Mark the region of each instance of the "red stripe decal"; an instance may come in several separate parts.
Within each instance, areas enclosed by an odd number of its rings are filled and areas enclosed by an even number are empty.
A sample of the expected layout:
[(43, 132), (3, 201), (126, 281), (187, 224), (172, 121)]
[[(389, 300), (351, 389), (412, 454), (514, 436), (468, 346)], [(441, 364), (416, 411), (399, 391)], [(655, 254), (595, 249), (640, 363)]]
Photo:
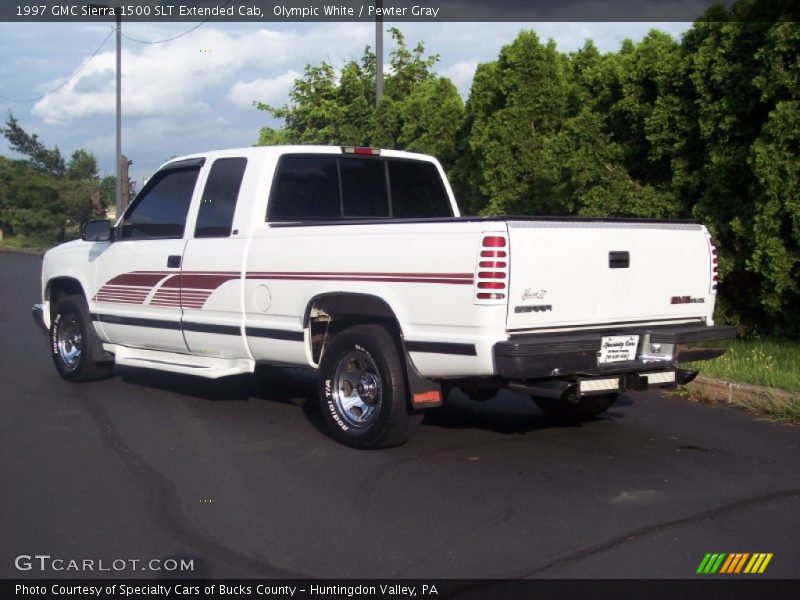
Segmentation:
[(314, 281), (350, 281), (383, 282), (422, 283), (473, 285), (473, 280), (471, 275), (469, 279), (453, 278), (433, 278), (411, 277), (394, 276), (390, 275), (382, 276), (376, 276), (340, 275), (336, 274), (307, 276), (278, 274), (270, 275), (258, 275), (248, 274), (248, 279), (281, 280)]
[(231, 280), (237, 279), (241, 276), (236, 273), (216, 275), (218, 274), (211, 275), (191, 273), (173, 277), (166, 281), (163, 285), (164, 288), (180, 288), (178, 287), (212, 290), (216, 289), (224, 283)]
[(391, 272), (258, 272), (252, 271), (247, 273), (247, 277), (254, 276), (260, 277), (263, 276), (282, 275), (301, 276), (362, 276), (398, 277), (421, 278), (472, 278), (474, 273), (429, 273), (425, 272), (421, 273)]
[(119, 275), (106, 282), (106, 285), (124, 285), (147, 286), (151, 287), (157, 284), (167, 273), (145, 273), (133, 272)]

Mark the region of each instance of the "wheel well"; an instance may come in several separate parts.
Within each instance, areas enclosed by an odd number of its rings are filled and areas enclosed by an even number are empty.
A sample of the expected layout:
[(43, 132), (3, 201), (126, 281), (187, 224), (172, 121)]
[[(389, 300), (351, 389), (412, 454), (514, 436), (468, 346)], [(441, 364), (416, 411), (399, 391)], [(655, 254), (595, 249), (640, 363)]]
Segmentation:
[(332, 293), (314, 297), (308, 304), (304, 318), (304, 327), (309, 328), (312, 360), (318, 364), (325, 349), (336, 333), (346, 328), (357, 324), (374, 323), (382, 325), (401, 343), (402, 331), (396, 316), (389, 305), (383, 299), (365, 294), (349, 293)]
[(79, 281), (72, 278), (62, 277), (60, 278), (55, 278), (49, 281), (46, 290), (45, 298), (49, 303), (51, 310), (64, 295), (78, 295), (85, 296), (84, 291)]

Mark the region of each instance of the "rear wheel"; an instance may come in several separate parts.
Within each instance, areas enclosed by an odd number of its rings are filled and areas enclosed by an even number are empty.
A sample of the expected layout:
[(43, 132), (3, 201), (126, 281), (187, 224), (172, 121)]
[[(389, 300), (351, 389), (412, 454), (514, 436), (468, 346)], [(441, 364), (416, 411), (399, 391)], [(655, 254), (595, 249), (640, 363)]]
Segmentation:
[(409, 409), (403, 366), (396, 341), (386, 329), (378, 325), (358, 325), (340, 332), (325, 351), (319, 367), (319, 390), (324, 417), (334, 438), (347, 445), (358, 448), (382, 448), (402, 444), (414, 433), (421, 423), (423, 415)]
[(576, 422), (590, 419), (606, 411), (619, 399), (619, 393), (612, 393), (599, 395), (585, 396), (575, 403), (561, 399), (532, 397), (534, 401), (540, 409), (549, 416), (559, 420)]
[(52, 314), (50, 331), (51, 353), (56, 370), (63, 379), (70, 381), (88, 381), (100, 379), (110, 376), (113, 371), (113, 362), (96, 362), (92, 356), (92, 350), (99, 341), (92, 325), (85, 303), (80, 296), (64, 296), (56, 304)]

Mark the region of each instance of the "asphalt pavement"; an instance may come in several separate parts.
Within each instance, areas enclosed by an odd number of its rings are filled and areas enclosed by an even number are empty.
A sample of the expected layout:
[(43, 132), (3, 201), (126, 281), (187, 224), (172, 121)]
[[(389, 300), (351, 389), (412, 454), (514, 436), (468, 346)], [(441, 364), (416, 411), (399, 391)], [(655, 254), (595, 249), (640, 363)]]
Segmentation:
[[(300, 369), (259, 368), (256, 374), (212, 381), (143, 370), (119, 369), (111, 380), (71, 385), (56, 376), (44, 338), (31, 322), (30, 307), (38, 299), (40, 257), (13, 253), (0, 254), (0, 577), (160, 577), (172, 574), (141, 567), (153, 559), (191, 561), (190, 577), (643, 578), (691, 578), (708, 552), (774, 553), (763, 577), (798, 577), (800, 568), (800, 428), (758, 420), (736, 409), (699, 405), (656, 392), (626, 395), (604, 416), (579, 426), (563, 426), (546, 419), (527, 397), (506, 392), (487, 403), (476, 403), (453, 391), (444, 407), (428, 414), (418, 434), (406, 446), (380, 451), (357, 451), (329, 439), (317, 405), (313, 373)], [(139, 560), (135, 567), (100, 572), (44, 569), (16, 557), (36, 555), (66, 560), (89, 559), (108, 568), (116, 560)]]

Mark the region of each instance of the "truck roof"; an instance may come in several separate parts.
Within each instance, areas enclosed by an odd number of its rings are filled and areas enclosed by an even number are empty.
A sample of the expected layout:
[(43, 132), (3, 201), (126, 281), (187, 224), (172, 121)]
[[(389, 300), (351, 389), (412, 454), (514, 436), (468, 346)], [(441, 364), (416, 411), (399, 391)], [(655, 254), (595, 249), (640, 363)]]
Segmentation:
[[(328, 154), (344, 154), (343, 148), (350, 148), (354, 146), (308, 145), (275, 145), (271, 146), (256, 146), (214, 150), (210, 150), (173, 157), (163, 163), (159, 169), (168, 164), (178, 161), (200, 158), (212, 159), (227, 157), (261, 157), (270, 155), (277, 156), (290, 153)], [(429, 155), (397, 150), (375, 148), (381, 156), (419, 160), (430, 162), (437, 162), (435, 158)]]

